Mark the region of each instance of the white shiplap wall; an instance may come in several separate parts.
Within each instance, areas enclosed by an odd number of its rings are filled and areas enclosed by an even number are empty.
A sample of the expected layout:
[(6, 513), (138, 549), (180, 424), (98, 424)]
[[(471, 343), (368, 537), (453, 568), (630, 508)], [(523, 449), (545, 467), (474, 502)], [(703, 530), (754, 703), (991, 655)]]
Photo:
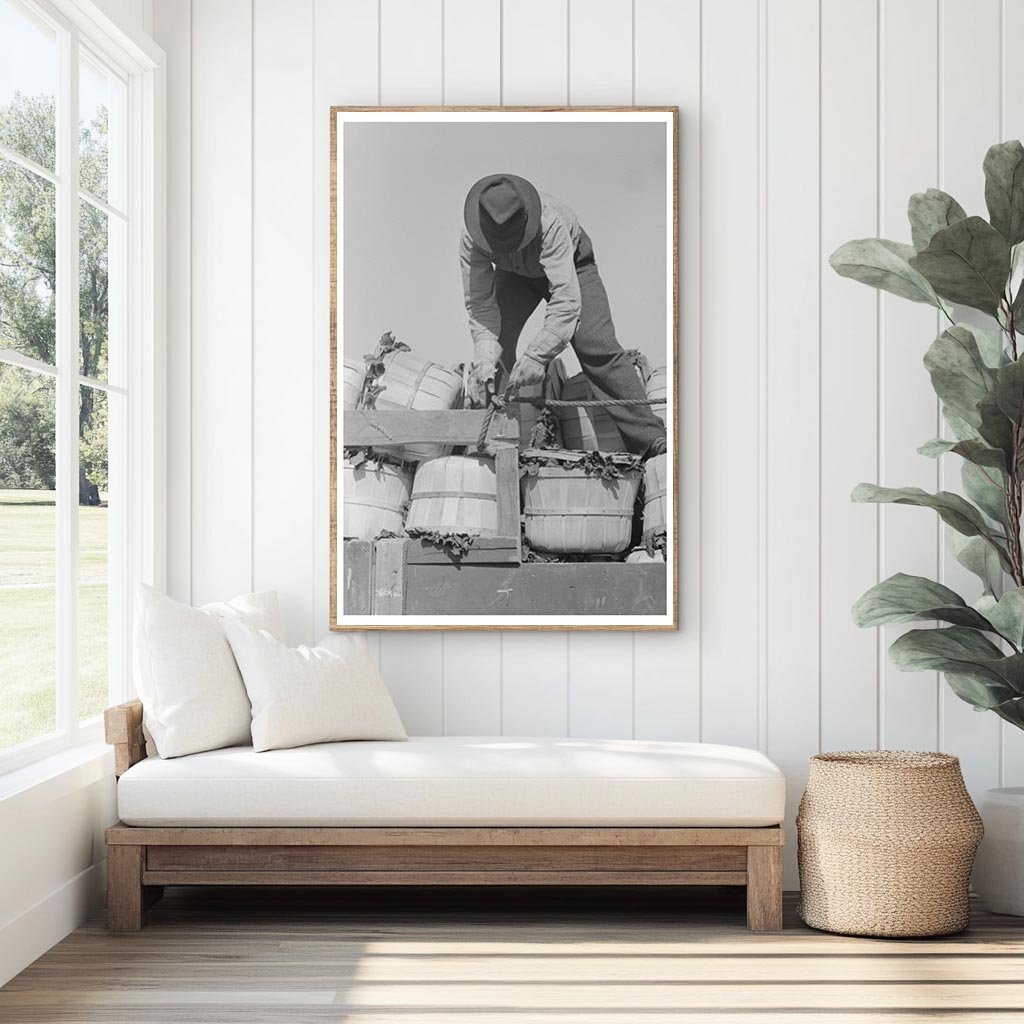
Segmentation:
[(786, 769), (794, 807), (809, 755), (824, 747), (937, 746), (962, 755), (972, 790), (1024, 779), (1023, 738), (961, 704), (927, 674), (904, 676), (885, 663), (884, 638), (852, 628), (848, 606), (877, 576), (901, 569), (956, 578), (935, 523), (925, 512), (852, 506), (848, 492), (860, 479), (935, 487), (939, 470), (913, 451), (936, 430), (936, 407), (920, 360), (936, 326), (934, 314), (839, 280), (824, 265), (829, 251), (852, 236), (907, 236), (904, 205), (910, 192), (939, 184), (982, 211), (980, 159), (991, 141), (1024, 133), (1023, 72), (1011, 43), (1024, 32), (1023, 5), (999, 0), (184, 0), (155, 0), (156, 39), (171, 53), (170, 581), (175, 595), (201, 603), (254, 587), (280, 590), (293, 641), (315, 640), (327, 623), (327, 256), (328, 107), (332, 104), (676, 104), (681, 108), (682, 629), (674, 635), (391, 634), (372, 639), (406, 722), (414, 732), (599, 735), (699, 739), (761, 746)]

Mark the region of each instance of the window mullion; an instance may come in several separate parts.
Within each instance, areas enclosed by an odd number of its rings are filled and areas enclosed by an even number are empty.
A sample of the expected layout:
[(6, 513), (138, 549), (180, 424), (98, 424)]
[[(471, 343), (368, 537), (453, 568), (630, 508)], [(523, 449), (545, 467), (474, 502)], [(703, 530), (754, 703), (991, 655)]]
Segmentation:
[(57, 621), (57, 729), (69, 734), (77, 733), (79, 714), (78, 593), (79, 417), (78, 373), (79, 321), (79, 245), (78, 40), (76, 30), (60, 32), (60, 92), (57, 121), (57, 164), (60, 183), (57, 192), (57, 561), (58, 610)]

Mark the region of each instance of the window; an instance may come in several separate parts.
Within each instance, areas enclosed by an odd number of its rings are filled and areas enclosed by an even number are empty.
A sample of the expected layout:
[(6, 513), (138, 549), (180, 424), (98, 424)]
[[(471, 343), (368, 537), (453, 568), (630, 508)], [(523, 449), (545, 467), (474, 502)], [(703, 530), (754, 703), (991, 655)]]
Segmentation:
[(0, 769), (10, 768), (98, 735), (101, 710), (128, 693), (130, 583), (152, 565), (153, 529), (143, 522), (153, 507), (153, 469), (141, 440), (154, 435), (152, 379), (154, 316), (152, 283), (157, 265), (152, 213), (140, 204), (143, 193), (153, 202), (153, 64), (117, 48), (93, 18), (78, 25), (39, 0), (0, 0)]

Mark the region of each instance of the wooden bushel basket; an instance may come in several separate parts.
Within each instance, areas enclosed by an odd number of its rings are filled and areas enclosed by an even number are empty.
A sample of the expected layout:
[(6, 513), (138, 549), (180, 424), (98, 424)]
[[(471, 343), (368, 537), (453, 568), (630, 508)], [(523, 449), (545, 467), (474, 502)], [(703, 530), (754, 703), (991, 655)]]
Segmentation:
[(365, 365), (362, 361), (344, 360), (343, 364), (342, 385), (342, 410), (352, 410), (357, 409), (365, 375)]
[[(557, 409), (564, 447), (569, 450), (582, 451), (623, 452), (626, 447), (612, 415), (604, 408), (567, 407)], [(566, 401), (591, 400), (593, 395), (588, 378), (581, 372), (566, 381), (562, 389), (561, 398)]]
[(644, 494), (643, 533), (645, 537), (655, 534), (667, 533), (668, 454), (662, 454), (649, 459), (644, 465)]
[[(378, 382), (385, 388), (376, 398), (373, 406), (378, 410), (404, 410), (427, 411), (451, 410), (459, 406), (462, 394), (462, 379), (460, 373), (433, 362), (422, 360), (404, 351), (391, 351), (382, 358), (386, 369)], [(434, 443), (393, 446), (373, 446), (379, 451), (390, 452), (407, 461), (420, 461), (449, 453), (452, 447)]]
[(410, 494), (412, 475), (409, 471), (386, 463), (365, 462), (355, 467), (346, 459), (341, 466), (340, 490), (343, 498), (343, 539), (373, 540), (383, 532), (399, 533), (403, 530), (405, 512)]
[[(523, 509), (525, 516), (525, 538), (530, 548), (554, 554), (618, 554), (628, 547), (631, 539), (634, 508), (640, 481), (640, 469), (622, 468), (620, 477), (609, 479), (587, 474), (582, 465), (582, 456), (569, 452), (531, 450), (524, 453), (524, 457), (536, 456), (556, 460), (561, 464), (538, 466), (535, 472), (523, 477)], [(622, 456), (623, 466), (628, 467), (631, 461), (629, 456)]]
[(419, 465), (414, 480), (406, 528), (449, 533), (469, 534), (486, 537), (496, 536), (498, 524), (497, 489), (494, 457), (475, 456), (445, 456), (426, 460)]

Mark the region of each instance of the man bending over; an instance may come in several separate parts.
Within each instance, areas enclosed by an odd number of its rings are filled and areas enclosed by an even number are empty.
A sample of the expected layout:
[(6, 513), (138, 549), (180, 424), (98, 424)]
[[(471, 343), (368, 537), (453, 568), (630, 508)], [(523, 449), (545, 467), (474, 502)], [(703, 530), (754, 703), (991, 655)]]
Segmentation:
[[(526, 180), (513, 174), (494, 174), (477, 181), (466, 198), (460, 256), (465, 300), (475, 350), (470, 379), (470, 397), (476, 405), (485, 405), (501, 366), (513, 390), (543, 382), (549, 362), (571, 343), (596, 399), (645, 399), (645, 392), (633, 364), (616, 338), (607, 295), (596, 264), (591, 240), (568, 205), (538, 191)], [(647, 457), (666, 451), (666, 428), (647, 405), (608, 407), (629, 452)], [(519, 334), (542, 299), (546, 304), (543, 327), (517, 356)]]

